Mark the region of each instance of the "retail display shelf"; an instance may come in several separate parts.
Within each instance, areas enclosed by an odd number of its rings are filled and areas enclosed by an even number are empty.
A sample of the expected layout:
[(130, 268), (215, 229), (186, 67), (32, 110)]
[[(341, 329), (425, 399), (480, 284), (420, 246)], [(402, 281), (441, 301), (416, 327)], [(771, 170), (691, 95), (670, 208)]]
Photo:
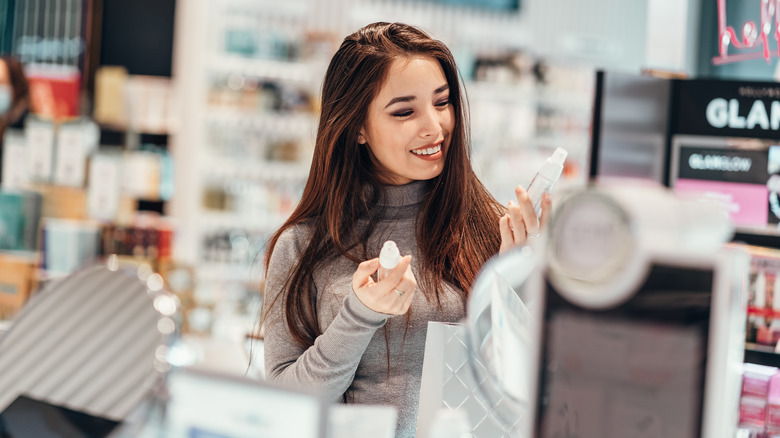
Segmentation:
[(780, 249), (780, 235), (776, 234), (764, 234), (756, 232), (747, 232), (740, 230), (735, 233), (733, 240), (735, 242), (751, 245), (776, 249)]
[(204, 170), (204, 176), (214, 178), (245, 179), (268, 181), (302, 181), (307, 178), (310, 168), (310, 163), (288, 162), (270, 162), (266, 161), (256, 162), (249, 162), (216, 158), (210, 161), (213, 164)]
[(516, 104), (525, 102), (529, 105), (535, 105), (542, 104), (570, 111), (578, 111), (589, 112), (592, 108), (592, 97), (590, 93), (574, 91), (567, 92), (556, 89), (549, 89), (531, 84), (515, 83), (505, 83), (474, 81), (468, 81), (465, 85), (469, 98), (473, 100), (483, 98), (495, 101), (507, 101)]
[(201, 216), (199, 222), (203, 230), (228, 229), (240, 229), (248, 231), (269, 232), (274, 230), (281, 226), (288, 216), (270, 213), (250, 215), (238, 214), (234, 212), (223, 212), (205, 211)]
[(259, 112), (255, 110), (248, 110), (228, 108), (223, 108), (215, 106), (209, 106), (208, 111), (207, 119), (210, 123), (214, 123), (226, 128), (233, 127), (249, 127), (259, 129), (266, 131), (312, 134), (316, 127), (317, 118), (314, 114), (308, 113), (285, 113)]
[(780, 354), (777, 353), (773, 347), (765, 345), (747, 342), (746, 341), (745, 346), (744, 362), (776, 367), (780, 367)]
[(273, 0), (231, 0), (223, 3), (224, 13), (221, 17), (224, 21), (226, 26), (234, 23), (243, 24), (248, 20), (253, 20), (258, 10), (265, 11), (272, 11), (276, 17), (283, 18), (298, 18), (305, 14), (310, 6), (310, 0), (287, 0), (283, 1)]
[(213, 57), (212, 61), (208, 64), (211, 71), (216, 72), (221, 72), (227, 74), (238, 74), (285, 81), (308, 83), (314, 81), (317, 76), (315, 72), (319, 71), (311, 63), (302, 61), (290, 61), (256, 58), (250, 58), (233, 55), (220, 54)]
[(589, 144), (589, 139), (580, 135), (574, 134), (546, 135), (535, 136), (528, 140), (528, 143), (534, 146), (541, 151), (545, 151), (548, 149), (551, 151), (558, 147), (564, 147), (570, 152), (569, 156), (573, 158), (585, 155), (585, 152)]
[(527, 138), (512, 138), (510, 135), (498, 137), (498, 136), (486, 138), (473, 138), (473, 143), (475, 146), (475, 150), (479, 150), (481, 154), (489, 156), (497, 156), (506, 152), (514, 155), (521, 151), (527, 151), (528, 154), (535, 154), (546, 157), (554, 150), (559, 147), (565, 148), (569, 153), (569, 160), (578, 162), (582, 162), (587, 158), (587, 154), (589, 143), (589, 139), (575, 134), (569, 135), (544, 135), (534, 136)]
[(173, 130), (172, 127), (150, 126), (134, 126), (130, 124), (107, 123), (101, 122), (98, 126), (103, 130), (119, 132), (130, 132), (138, 134), (159, 135), (171, 135)]
[[(214, 282), (248, 282), (259, 279), (256, 271), (260, 267), (253, 264), (232, 264), (224, 262), (201, 262), (196, 270), (196, 274), (201, 281)], [(262, 259), (258, 259), (255, 263), (261, 263)]]

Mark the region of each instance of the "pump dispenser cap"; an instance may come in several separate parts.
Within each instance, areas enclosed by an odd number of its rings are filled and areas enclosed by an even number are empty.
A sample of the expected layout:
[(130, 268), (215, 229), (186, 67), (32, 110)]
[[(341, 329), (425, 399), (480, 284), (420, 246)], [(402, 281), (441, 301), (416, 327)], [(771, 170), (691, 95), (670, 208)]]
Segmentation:
[(557, 165), (558, 165), (562, 166), (568, 154), (567, 151), (560, 147), (555, 149), (555, 150), (549, 159), (549, 161)]
[(392, 269), (396, 267), (400, 261), (400, 253), (394, 241), (389, 240), (384, 243), (381, 251), (379, 257), (380, 267), (387, 269)]
[[(559, 147), (553, 153), (546, 161), (539, 171), (537, 176), (540, 175), (548, 180), (549, 185), (545, 190), (549, 190), (559, 178), (562, 172), (564, 162), (568, 154), (566, 150)], [(541, 194), (539, 194), (539, 200), (541, 200)], [(529, 186), (529, 191), (532, 189)]]

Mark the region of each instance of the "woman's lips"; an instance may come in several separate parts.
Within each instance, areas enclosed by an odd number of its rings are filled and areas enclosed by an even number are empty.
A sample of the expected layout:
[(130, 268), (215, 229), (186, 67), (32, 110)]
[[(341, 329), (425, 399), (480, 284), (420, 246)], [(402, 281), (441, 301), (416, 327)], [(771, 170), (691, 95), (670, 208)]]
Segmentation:
[(443, 155), (441, 143), (440, 143), (435, 146), (426, 148), (422, 148), (416, 149), (411, 151), (412, 154), (418, 158), (427, 161), (434, 161), (440, 159)]

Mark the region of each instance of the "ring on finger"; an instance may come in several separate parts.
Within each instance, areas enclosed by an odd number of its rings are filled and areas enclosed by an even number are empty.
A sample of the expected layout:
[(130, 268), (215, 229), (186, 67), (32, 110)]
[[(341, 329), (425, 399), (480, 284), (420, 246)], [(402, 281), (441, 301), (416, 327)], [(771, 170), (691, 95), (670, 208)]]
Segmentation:
[(539, 232), (535, 233), (530, 233), (526, 232), (527, 237), (532, 238), (538, 237), (540, 234)]
[(405, 292), (397, 289), (392, 290), (400, 297), (402, 297), (403, 296)]

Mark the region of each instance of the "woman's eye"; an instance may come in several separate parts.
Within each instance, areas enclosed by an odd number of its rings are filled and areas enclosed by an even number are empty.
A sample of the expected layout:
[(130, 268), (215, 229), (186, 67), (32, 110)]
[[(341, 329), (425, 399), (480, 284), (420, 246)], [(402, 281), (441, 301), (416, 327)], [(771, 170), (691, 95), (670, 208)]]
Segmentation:
[(394, 113), (392, 113), (392, 116), (401, 118), (402, 117), (406, 117), (412, 114), (414, 112), (410, 110), (404, 110)]
[(440, 101), (435, 104), (435, 106), (440, 107), (444, 107), (448, 105), (449, 105), (449, 99), (445, 99), (441, 101)]

